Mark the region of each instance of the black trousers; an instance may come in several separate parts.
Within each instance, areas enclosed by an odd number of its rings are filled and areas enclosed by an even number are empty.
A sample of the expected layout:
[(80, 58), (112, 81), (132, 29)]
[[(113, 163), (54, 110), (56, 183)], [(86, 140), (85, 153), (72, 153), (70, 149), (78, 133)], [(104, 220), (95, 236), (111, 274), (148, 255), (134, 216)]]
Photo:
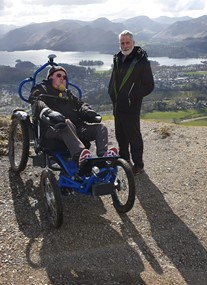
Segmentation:
[(122, 158), (126, 160), (130, 160), (130, 158), (132, 159), (133, 163), (137, 165), (138, 167), (142, 168), (144, 167), (143, 158), (143, 141), (142, 136), (140, 130), (140, 118), (138, 114), (119, 113), (114, 115), (115, 123), (115, 133), (116, 137), (119, 147), (119, 153)]
[(96, 146), (96, 150), (97, 156), (104, 156), (102, 155), (106, 152), (108, 145), (108, 131), (106, 127), (106, 126), (101, 123), (95, 124), (88, 124), (84, 123), (81, 125), (77, 127), (68, 119), (66, 119), (66, 124), (67, 126), (62, 130), (57, 131), (55, 130), (49, 129), (46, 131), (45, 138), (52, 140), (54, 139), (58, 139), (63, 140), (65, 144), (69, 150), (72, 157), (77, 154), (81, 152), (85, 147), (85, 146), (82, 141), (89, 142), (95, 141)]

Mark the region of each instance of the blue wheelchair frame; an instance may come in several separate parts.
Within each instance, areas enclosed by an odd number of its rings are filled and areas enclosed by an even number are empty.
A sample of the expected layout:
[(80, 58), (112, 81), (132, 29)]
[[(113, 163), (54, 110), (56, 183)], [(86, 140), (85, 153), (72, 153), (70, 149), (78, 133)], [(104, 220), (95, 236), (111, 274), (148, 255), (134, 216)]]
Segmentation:
[[(56, 151), (52, 152), (47, 150), (47, 154), (53, 157), (56, 162), (65, 170), (66, 175), (60, 174), (58, 184), (59, 188), (70, 188), (82, 194), (92, 195), (91, 188), (94, 183), (109, 183), (114, 182), (115, 176), (115, 169), (112, 167), (109, 168), (103, 167), (100, 170), (100, 176), (107, 171), (108, 172), (106, 176), (100, 178), (96, 175), (92, 175), (88, 177), (84, 175), (80, 178), (82, 178), (79, 182), (74, 181), (74, 175), (78, 173), (79, 169), (75, 163), (72, 160), (68, 162), (65, 161), (64, 158), (65, 151)], [(22, 91), (23, 86), (29, 82), (32, 82), (32, 87), (36, 86), (36, 79), (38, 74), (49, 65), (51, 66), (55, 65), (58, 66), (58, 64), (53, 61), (55, 55), (50, 55), (48, 62), (43, 65), (36, 70), (33, 77), (28, 78), (22, 81), (19, 86), (18, 91), (20, 98), (24, 101), (28, 103), (28, 99), (23, 96)], [(73, 84), (68, 81), (66, 87), (71, 86), (77, 89), (80, 99), (82, 96), (82, 91), (77, 85)], [(89, 158), (85, 161), (92, 160), (97, 161), (97, 159)], [(57, 166), (57, 168), (54, 167), (53, 170), (60, 170)], [(105, 158), (103, 159), (109, 161), (109, 160)], [(92, 163), (87, 163), (90, 165)]]
[[(27, 122), (30, 133), (33, 132), (33, 136), (35, 143), (35, 150), (36, 154), (33, 158), (33, 165), (49, 168), (48, 170), (43, 170), (41, 180), (44, 176), (43, 173), (53, 175), (51, 170), (55, 171), (59, 171), (59, 177), (57, 183), (59, 189), (66, 189), (81, 194), (93, 196), (111, 195), (115, 209), (120, 213), (124, 213), (130, 210), (133, 206), (135, 198), (135, 189), (134, 178), (129, 164), (118, 156), (112, 157), (97, 157), (87, 158), (84, 162), (80, 169), (75, 162), (71, 159), (69, 150), (65, 149), (61, 150), (54, 150), (48, 149), (39, 145), (38, 139), (35, 135), (35, 130), (34, 123), (30, 121), (29, 116), (24, 110), (14, 110), (12, 117)], [(117, 180), (117, 175), (119, 166), (123, 168), (127, 175), (129, 186), (129, 196), (125, 204), (122, 205), (117, 195), (117, 192), (121, 191), (121, 184), (120, 180)], [(36, 84), (36, 79), (38, 74), (48, 66), (59, 65), (54, 62), (55, 55), (50, 55), (48, 62), (37, 69), (32, 77), (27, 78), (21, 82), (18, 89), (18, 93), (21, 99), (26, 102), (29, 103), (27, 98), (23, 96), (22, 92), (23, 86), (29, 82), (31, 82), (33, 88)], [(77, 89), (80, 99), (82, 95), (81, 89), (77, 85), (67, 82), (67, 87), (71, 86)], [(56, 199), (60, 204), (60, 194), (57, 192), (49, 198), (49, 204), (51, 199)], [(56, 227), (60, 226), (61, 222), (61, 218), (55, 218), (60, 220), (58, 221), (52, 221), (53, 225)], [(48, 207), (52, 208), (54, 207), (53, 203)], [(62, 216), (60, 212), (58, 216)], [(59, 204), (60, 211), (61, 207)]]

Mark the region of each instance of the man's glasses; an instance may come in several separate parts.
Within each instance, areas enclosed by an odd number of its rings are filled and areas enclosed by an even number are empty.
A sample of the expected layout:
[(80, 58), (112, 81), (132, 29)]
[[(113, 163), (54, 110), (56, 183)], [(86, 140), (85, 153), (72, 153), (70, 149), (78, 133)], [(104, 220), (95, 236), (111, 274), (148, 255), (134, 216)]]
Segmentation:
[(67, 77), (66, 75), (63, 75), (59, 73), (58, 73), (55, 75), (59, 78), (63, 77), (64, 81), (65, 79), (66, 81)]

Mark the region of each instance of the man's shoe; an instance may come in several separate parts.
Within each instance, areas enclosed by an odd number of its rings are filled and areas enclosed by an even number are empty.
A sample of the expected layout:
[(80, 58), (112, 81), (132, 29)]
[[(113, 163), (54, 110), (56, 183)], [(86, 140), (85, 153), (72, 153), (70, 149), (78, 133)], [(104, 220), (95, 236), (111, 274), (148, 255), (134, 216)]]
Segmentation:
[(83, 149), (81, 153), (80, 154), (78, 163), (79, 165), (79, 167), (83, 164), (84, 160), (88, 158), (91, 158), (92, 156), (91, 152), (87, 149)]
[(144, 172), (144, 168), (141, 168), (136, 165), (135, 164), (132, 168), (133, 173), (135, 176), (140, 174)]
[(103, 157), (109, 157), (118, 156), (118, 152), (117, 148), (113, 147), (110, 148), (104, 153)]

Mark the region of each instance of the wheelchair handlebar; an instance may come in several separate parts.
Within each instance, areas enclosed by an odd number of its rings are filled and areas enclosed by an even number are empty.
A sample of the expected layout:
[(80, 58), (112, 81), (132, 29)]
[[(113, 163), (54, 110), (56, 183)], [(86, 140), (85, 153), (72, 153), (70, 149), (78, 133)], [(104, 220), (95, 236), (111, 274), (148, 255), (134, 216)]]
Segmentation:
[[(36, 78), (39, 73), (48, 66), (58, 66), (58, 64), (53, 61), (56, 56), (56, 55), (53, 54), (48, 56), (49, 59), (48, 62), (39, 67), (34, 73), (33, 77), (30, 77), (25, 79), (20, 82), (18, 89), (18, 94), (21, 99), (22, 100), (28, 103), (29, 103), (28, 99), (27, 98), (23, 96), (22, 91), (23, 86), (27, 83), (30, 82), (32, 82), (32, 86), (33, 88), (36, 84)], [(68, 88), (68, 86), (72, 86), (73, 87), (78, 91), (79, 97), (80, 99), (82, 96), (82, 92), (80, 88), (75, 84), (71, 83), (68, 80), (66, 83), (66, 88)]]
[(33, 80), (33, 78), (31, 77), (29, 78), (27, 78), (20, 82), (18, 89), (18, 94), (21, 99), (22, 100), (28, 103), (28, 99), (24, 97), (22, 93), (22, 89), (23, 85), (29, 82), (32, 82)]

